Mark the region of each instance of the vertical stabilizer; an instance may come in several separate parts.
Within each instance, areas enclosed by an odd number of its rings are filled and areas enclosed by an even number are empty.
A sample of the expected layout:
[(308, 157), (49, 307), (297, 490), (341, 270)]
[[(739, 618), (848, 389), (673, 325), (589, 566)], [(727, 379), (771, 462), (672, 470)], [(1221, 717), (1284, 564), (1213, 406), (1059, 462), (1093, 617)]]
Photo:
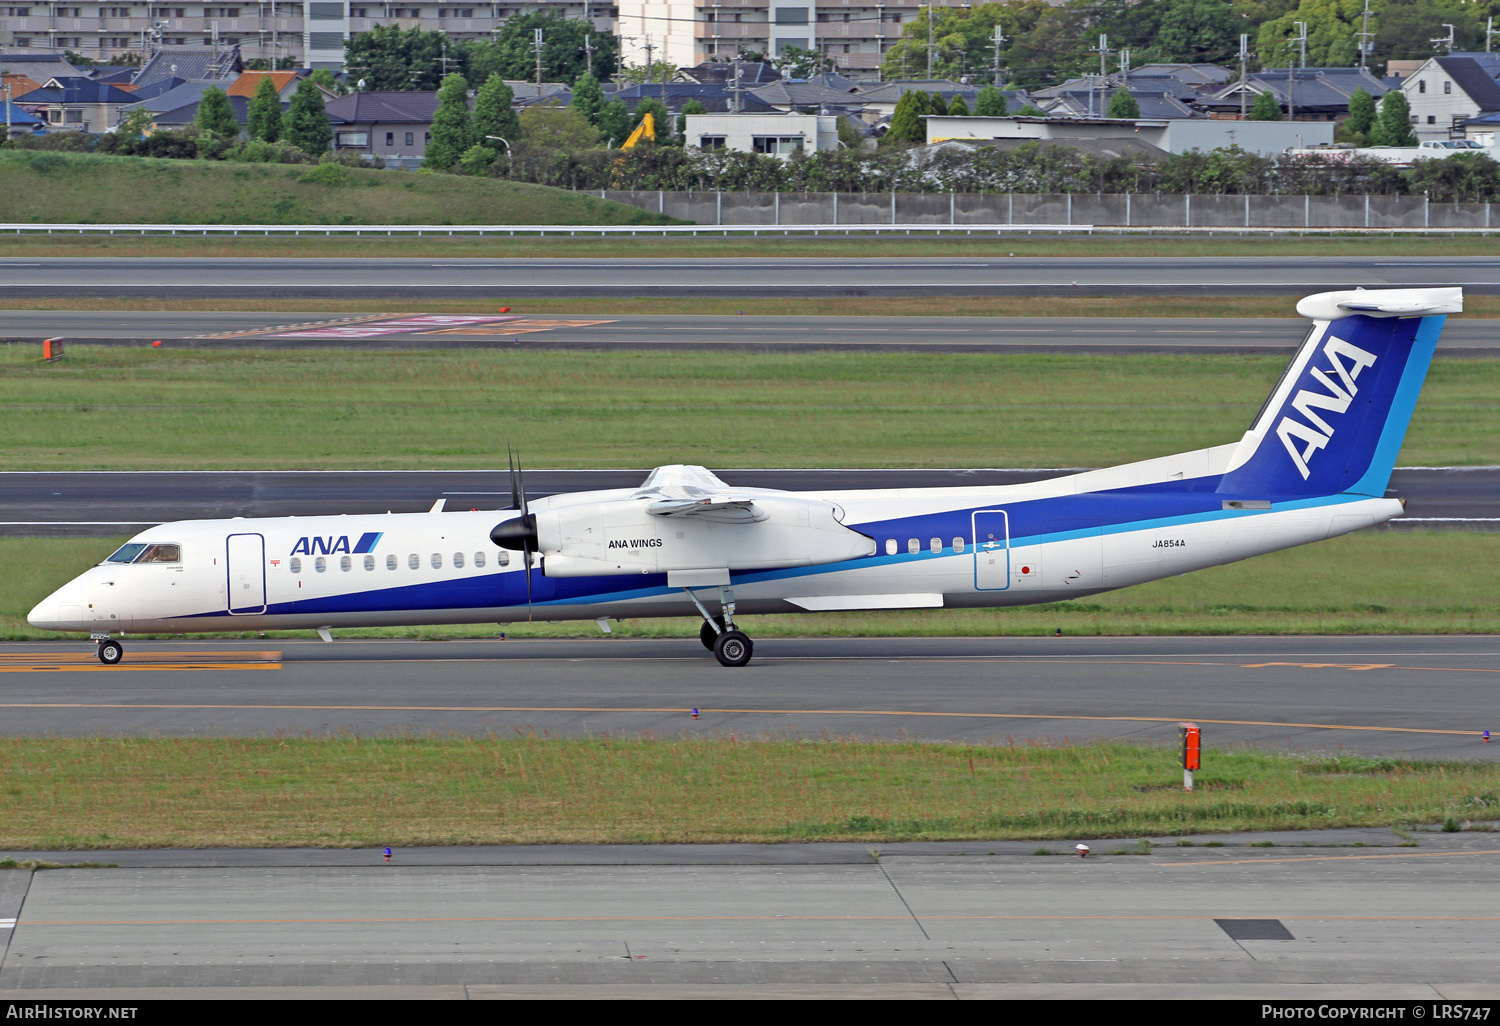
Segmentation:
[(1298, 303), (1298, 312), (1313, 321), (1312, 328), (1233, 457), (1217, 491), (1254, 498), (1350, 494), (1383, 497), (1446, 315), (1462, 311), (1462, 290), (1455, 288), (1336, 291), (1307, 297)]

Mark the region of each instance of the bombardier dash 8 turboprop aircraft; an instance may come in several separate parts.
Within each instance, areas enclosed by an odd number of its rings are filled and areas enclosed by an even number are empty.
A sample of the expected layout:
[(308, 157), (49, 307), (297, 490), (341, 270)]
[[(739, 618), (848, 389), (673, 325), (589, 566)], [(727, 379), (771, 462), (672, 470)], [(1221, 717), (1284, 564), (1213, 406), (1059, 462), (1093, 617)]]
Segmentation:
[(702, 616), (702, 641), (724, 666), (745, 666), (754, 650), (735, 615), (807, 611), (1010, 606), (1080, 597), (1352, 532), (1399, 516), (1404, 502), (1384, 494), (1446, 314), (1463, 309), (1460, 288), (1335, 291), (1304, 298), (1296, 308), (1313, 326), (1248, 431), (1235, 443), (1025, 485), (805, 492), (731, 487), (700, 466), (660, 466), (637, 488), (553, 495), (528, 504), (514, 468), (512, 510), (175, 522), (151, 528), (35, 606), (27, 620), (40, 629), (90, 632), (103, 663), (117, 663), (124, 652), (114, 633), (292, 629), (368, 626), (647, 617)]

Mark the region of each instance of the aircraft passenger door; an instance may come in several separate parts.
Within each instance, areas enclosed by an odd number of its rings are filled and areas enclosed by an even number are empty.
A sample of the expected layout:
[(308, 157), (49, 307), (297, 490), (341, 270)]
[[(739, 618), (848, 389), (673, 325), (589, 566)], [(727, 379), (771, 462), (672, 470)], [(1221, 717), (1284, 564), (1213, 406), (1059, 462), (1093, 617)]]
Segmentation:
[(265, 555), (263, 534), (230, 534), (227, 539), (226, 565), (227, 585), (227, 611), (233, 615), (260, 614), (266, 611)]
[(972, 515), (972, 523), (974, 547), (974, 581), (976, 590), (1007, 590), (1010, 584), (1010, 562), (1008, 516), (1004, 510), (975, 511)]

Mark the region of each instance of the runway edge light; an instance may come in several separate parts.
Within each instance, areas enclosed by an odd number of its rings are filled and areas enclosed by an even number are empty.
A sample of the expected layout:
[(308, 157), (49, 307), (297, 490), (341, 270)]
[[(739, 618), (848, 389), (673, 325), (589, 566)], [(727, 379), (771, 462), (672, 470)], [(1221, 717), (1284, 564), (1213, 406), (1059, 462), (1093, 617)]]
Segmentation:
[(1185, 791), (1192, 792), (1194, 788), (1193, 772), (1200, 768), (1201, 754), (1201, 730), (1195, 723), (1184, 722), (1179, 724), (1180, 750), (1182, 764), (1184, 771), (1183, 785)]

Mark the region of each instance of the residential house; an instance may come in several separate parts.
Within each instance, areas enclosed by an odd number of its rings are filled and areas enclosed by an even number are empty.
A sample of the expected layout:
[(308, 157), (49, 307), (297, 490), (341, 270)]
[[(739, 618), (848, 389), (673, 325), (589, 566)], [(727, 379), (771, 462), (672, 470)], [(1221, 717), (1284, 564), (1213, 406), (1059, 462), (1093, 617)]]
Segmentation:
[(438, 106), (437, 91), (360, 91), (327, 101), (325, 107), (334, 131), (334, 148), (381, 158), (388, 163), (416, 163), (423, 157), (431, 135), (433, 119)]
[(1413, 128), (1420, 141), (1461, 137), (1465, 134), (1465, 123), (1486, 114), (1500, 112), (1500, 84), (1495, 80), (1500, 73), (1500, 54), (1482, 53), (1466, 53), (1429, 59), (1401, 81), (1400, 87), (1408, 102)]
[(94, 133), (104, 132), (115, 125), (120, 111), (136, 99), (132, 94), (117, 87), (80, 77), (69, 76), (49, 79), (42, 87), (13, 97), (11, 101), (45, 119), (51, 129)]
[(1297, 121), (1336, 121), (1347, 117), (1349, 99), (1356, 89), (1362, 89), (1377, 101), (1389, 90), (1389, 86), (1365, 68), (1264, 69), (1196, 101), (1194, 105), (1218, 119), (1239, 119), (1243, 110), (1247, 116), (1260, 93), (1270, 93), (1277, 101), (1285, 116), (1287, 112)]

